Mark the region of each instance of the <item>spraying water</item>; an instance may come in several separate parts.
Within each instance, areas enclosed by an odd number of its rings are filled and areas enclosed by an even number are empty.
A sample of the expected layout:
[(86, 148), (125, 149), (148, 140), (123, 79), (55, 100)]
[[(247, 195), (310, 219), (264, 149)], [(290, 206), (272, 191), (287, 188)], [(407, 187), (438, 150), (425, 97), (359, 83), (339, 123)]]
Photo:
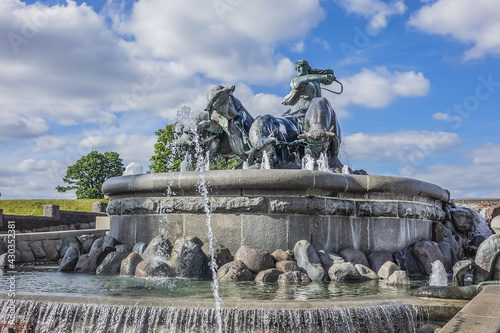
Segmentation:
[(302, 162), (302, 170), (314, 170), (315, 161), (314, 160), (311, 155), (307, 154), (303, 157)]
[(247, 160), (243, 162), (242, 169), (249, 169), (249, 164), (248, 160)]
[(222, 332), (222, 318), (221, 311), (222, 299), (218, 293), (219, 286), (216, 274), (217, 272), (217, 266), (214, 254), (214, 244), (216, 243), (216, 239), (212, 232), (211, 223), (211, 217), (210, 200), (208, 194), (208, 188), (205, 177), (205, 173), (209, 167), (209, 155), (204, 153), (198, 135), (196, 122), (195, 122), (193, 117), (191, 117), (189, 108), (183, 106), (182, 111), (185, 115), (184, 119), (186, 122), (184, 125), (184, 130), (189, 132), (193, 137), (192, 142), (195, 148), (195, 155), (196, 169), (198, 172), (199, 180), (197, 186), (199, 192), (203, 199), (204, 210), (206, 215), (207, 237), (209, 241), (210, 261), (210, 266), (212, 273), (212, 284), (211, 286), (215, 301), (215, 314), (218, 332)]
[(329, 168), (328, 158), (327, 157), (325, 153), (321, 153), (320, 157), (317, 161), (318, 169), (318, 171), (330, 171)]
[(437, 260), (432, 263), (432, 269), (429, 280), (429, 286), (447, 286), (448, 284), (448, 279), (446, 271), (442, 262), (438, 260)]
[(350, 171), (350, 167), (348, 165), (344, 165), (342, 168), (342, 174), (348, 174), (352, 173)]
[(264, 151), (262, 157), (261, 169), (271, 169), (270, 161), (268, 155), (266, 151)]

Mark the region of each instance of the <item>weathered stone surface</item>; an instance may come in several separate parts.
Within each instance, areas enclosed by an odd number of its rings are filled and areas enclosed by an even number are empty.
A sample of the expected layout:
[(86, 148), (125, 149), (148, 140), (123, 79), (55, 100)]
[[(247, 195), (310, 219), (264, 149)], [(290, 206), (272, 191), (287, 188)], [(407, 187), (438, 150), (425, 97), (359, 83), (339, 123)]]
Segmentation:
[(325, 271), (322, 264), (320, 259), (316, 251), (312, 245), (306, 240), (302, 240), (297, 242), (294, 248), (294, 255), (298, 266), (306, 271), (308, 275), (313, 281), (322, 281), (325, 277)]
[(442, 262), (444, 261), (443, 256), (441, 252), (437, 243), (430, 241), (421, 241), (416, 243), (413, 247), (413, 253), (419, 266), (421, 272), (425, 273), (427, 275), (431, 274), (432, 268), (432, 262), (438, 260)]
[(175, 270), (176, 274), (181, 277), (192, 278), (205, 279), (211, 277), (211, 271), (209, 267), (209, 258), (205, 254), (199, 245), (188, 239), (183, 245), (181, 251), (177, 266)]
[(356, 203), (357, 209), (357, 216), (364, 216), (381, 217), (379, 216), (388, 217), (396, 217), (398, 213), (398, 202), (382, 201), (360, 201)]
[(80, 255), (80, 251), (78, 247), (74, 246), (68, 248), (62, 260), (58, 270), (64, 272), (72, 272), (74, 271), (78, 261)]
[(235, 260), (224, 265), (220, 267), (217, 273), (217, 277), (219, 280), (240, 281), (251, 281), (255, 278), (252, 273), (244, 263), (240, 260)]
[(176, 239), (172, 248), (170, 258), (170, 265), (175, 269), (177, 266), (181, 251), (183, 246), (185, 242), (189, 240), (197, 244), (201, 247), (205, 244), (197, 237), (189, 236), (187, 237), (183, 237)]
[(396, 271), (400, 270), (400, 267), (399, 267), (394, 263), (391, 261), (387, 261), (387, 262), (383, 264), (377, 273), (378, 276), (383, 279), (387, 279)]
[(299, 271), (300, 269), (296, 262), (291, 260), (287, 260), (283, 261), (280, 261), (276, 263), (276, 269), (284, 273), (294, 271)]
[(394, 272), (393, 272), (390, 277), (386, 280), (386, 284), (392, 286), (405, 287), (409, 287), (410, 285), (410, 281), (408, 277), (406, 276), (406, 272), (402, 270), (398, 270)]
[(120, 273), (121, 263), (129, 254), (131, 252), (116, 252), (116, 251), (108, 254), (102, 262), (96, 269), (96, 275), (117, 275)]
[(355, 266), (358, 271), (363, 277), (366, 280), (374, 280), (379, 279), (379, 277), (376, 272), (371, 269), (368, 267), (361, 264), (356, 264)]
[(495, 257), (496, 259), (500, 252), (500, 234), (494, 234), (481, 244), (478, 249), (476, 255), (475, 262), (476, 266), (474, 271), (473, 282), (475, 284), (488, 280), (493, 272)]
[(43, 240), (42, 242), (41, 240), (42, 246), (46, 254), (45, 258), (49, 260), (55, 260), (59, 259), (59, 254), (57, 250), (53, 240)]
[(350, 262), (335, 264), (331, 266), (328, 272), (329, 277), (332, 282), (360, 282), (365, 281), (363, 277), (356, 268), (355, 265)]
[(369, 263), (367, 257), (366, 259), (366, 255), (362, 252), (353, 248), (346, 248), (339, 253), (346, 262), (350, 262), (354, 264), (361, 264), (366, 266), (369, 267)]
[(370, 253), (367, 258), (369, 262), (370, 266), (369, 266), (373, 271), (378, 272), (380, 268), (385, 262), (390, 261), (394, 262), (392, 254), (386, 251), (375, 251), (371, 253)]
[(116, 252), (120, 252), (129, 253), (131, 252), (130, 246), (129, 246), (126, 244), (119, 244), (114, 247)]
[[(120, 213), (123, 214), (155, 214), (159, 213), (159, 199), (145, 198), (147, 199), (141, 198), (133, 199), (122, 200), (121, 210)], [(112, 207), (113, 210), (116, 207)]]
[(491, 223), (491, 227), (494, 231), (496, 234), (500, 234), (500, 216), (494, 217)]
[(90, 227), (89, 223), (82, 223), (81, 222), (80, 227), (81, 230), (86, 229), (90, 229)]
[[(149, 262), (149, 259), (145, 259), (143, 260), (137, 264), (135, 272), (135, 277), (148, 277), (148, 275), (146, 271), (146, 267)], [(108, 208), (109, 210), (109, 205)]]
[(97, 201), (92, 203), (92, 212), (101, 213), (105, 213), (107, 208), (107, 204), (103, 202)]
[(31, 262), (35, 262), (35, 256), (32, 251), (28, 243), (29, 242), (21, 241), (17, 241), (16, 243), (16, 247), (17, 249), (20, 253), (20, 257), (19, 259), (21, 263)]
[(134, 252), (142, 256), (143, 252), (146, 250), (147, 246), (147, 244), (143, 242), (137, 242), (133, 247), (132, 253), (133, 252)]
[(326, 273), (333, 264), (344, 263), (345, 261), (341, 256), (335, 253), (331, 252), (326, 252), (323, 250), (319, 250), (317, 253), (320, 259), (322, 264), (325, 271)]
[(77, 237), (77, 240), (80, 242), (81, 248), (82, 253), (89, 253), (91, 248), (93, 244), (96, 239), (95, 235), (91, 234), (87, 235), (82, 235)]
[(56, 220), (60, 220), (60, 207), (57, 205), (50, 204), (48, 205), (43, 205), (43, 216), (52, 218), (52, 219)]
[(135, 274), (136, 268), (139, 263), (143, 260), (141, 256), (138, 253), (132, 252), (126, 258), (122, 260), (120, 267), (120, 275), (125, 276), (134, 276)]
[(213, 213), (232, 213), (255, 212), (267, 212), (267, 203), (266, 198), (262, 197), (257, 197), (253, 198), (249, 197), (215, 197), (211, 199), (211, 208)]
[(474, 213), (471, 209), (464, 207), (458, 207), (452, 208), (450, 210), (452, 217), (453, 222), (455, 226), (459, 231), (464, 232), (468, 232), (473, 230), (474, 224)]
[(453, 267), (453, 259), (451, 251), (451, 247), (449, 243), (444, 241), (438, 243), (439, 248), (443, 256), (443, 264), (447, 272), (451, 272)]
[(88, 254), (81, 255), (75, 268), (75, 272), (86, 273), (95, 273), (97, 268), (102, 262), (105, 258), (110, 252), (114, 251), (114, 247), (103, 247), (99, 248), (90, 250), (92, 251)]
[(113, 237), (108, 235), (107, 235), (105, 236), (104, 237), (103, 246), (106, 247), (114, 247), (120, 243)]
[(289, 271), (278, 276), (278, 284), (283, 285), (295, 284), (299, 284), (301, 285), (309, 283), (313, 281), (308, 277), (308, 275), (302, 272), (298, 271)]
[(246, 245), (242, 245), (236, 252), (234, 256), (234, 260), (241, 260), (253, 273), (257, 273), (263, 270), (271, 268), (275, 265), (270, 253), (257, 248), (251, 247)]
[[(233, 257), (229, 249), (223, 245), (217, 242), (213, 245), (214, 258), (218, 267), (225, 265), (225, 264), (234, 260), (234, 255)], [(211, 256), (209, 249), (209, 244), (208, 242), (204, 244), (203, 243), (202, 249), (209, 259)]]
[(257, 282), (276, 282), (278, 281), (278, 277), (283, 273), (277, 269), (271, 268), (259, 272), (255, 278), (256, 283)]
[(288, 261), (293, 260), (292, 256), (287, 252), (281, 249), (276, 249), (271, 255), (274, 261), (277, 262), (284, 261)]
[(172, 246), (169, 240), (160, 235), (153, 238), (142, 255), (143, 258), (152, 258), (158, 256), (165, 258), (169, 258), (172, 250)]
[(36, 259), (43, 259), (46, 257), (46, 253), (43, 248), (42, 242), (40, 241), (32, 241), (28, 243), (28, 244), (32, 251)]
[(459, 260), (459, 254), (461, 247), (462, 249), (461, 241), (459, 236), (453, 234), (452, 230), (445, 228), (444, 233), (444, 241), (447, 242), (450, 246), (452, 259), (452, 263), (454, 263)]
[(67, 249), (72, 246), (76, 246), (79, 248), (80, 248), (80, 244), (77, 239), (73, 237), (68, 237), (70, 238), (63, 238), (62, 241), (61, 246), (59, 250), (59, 257), (64, 257), (65, 254)]

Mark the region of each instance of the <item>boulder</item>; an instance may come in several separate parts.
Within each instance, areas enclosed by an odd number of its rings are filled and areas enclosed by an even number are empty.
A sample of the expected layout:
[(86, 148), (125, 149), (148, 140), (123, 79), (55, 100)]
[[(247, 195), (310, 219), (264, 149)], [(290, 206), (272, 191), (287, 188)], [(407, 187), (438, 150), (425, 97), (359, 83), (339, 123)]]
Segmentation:
[(294, 253), (297, 264), (300, 268), (304, 269), (308, 276), (314, 281), (323, 281), (325, 277), (325, 271), (322, 264), (320, 259), (316, 251), (312, 245), (306, 240), (302, 240), (297, 242), (294, 248)]
[[(217, 265), (217, 267), (220, 267), (224, 265), (229, 262), (233, 261), (234, 259), (229, 249), (223, 245), (217, 242), (213, 245), (213, 252), (215, 261)], [(211, 256), (209, 249), (209, 243), (207, 243), (202, 246), (202, 249), (209, 259)]]
[(329, 277), (332, 282), (363, 282), (364, 280), (363, 276), (359, 272), (356, 268), (354, 264), (350, 262), (343, 263), (337, 264), (332, 265), (328, 272)]
[(46, 254), (46, 259), (51, 260), (58, 260), (59, 258), (59, 254), (57, 250), (53, 240), (43, 240), (42, 242), (42, 246)]
[(92, 244), (92, 245), (88, 253), (89, 253), (89, 255), (94, 252), (95, 252), (99, 249), (103, 247), (104, 243), (104, 238), (103, 237), (96, 239)]
[(16, 243), (16, 247), (19, 252), (20, 252), (20, 256), (19, 261), (22, 263), (31, 262), (35, 262), (35, 256), (32, 251), (28, 243), (24, 241), (17, 241)]
[(75, 272), (86, 273), (95, 273), (97, 268), (102, 262), (109, 253), (114, 251), (114, 247), (102, 247), (97, 249), (92, 249), (88, 255), (81, 255), (75, 268)]
[(68, 248), (61, 262), (58, 270), (62, 272), (72, 272), (74, 271), (80, 256), (80, 250), (77, 246), (73, 246), (69, 248)]
[(59, 256), (60, 258), (64, 257), (65, 254), (68, 248), (74, 246), (78, 247), (80, 250), (80, 244), (76, 238), (72, 237), (67, 237), (69, 238), (63, 238), (62, 241), (61, 246), (59, 250)]
[(344, 263), (345, 261), (341, 256), (335, 253), (331, 252), (326, 252), (323, 250), (319, 250), (317, 253), (320, 259), (322, 264), (325, 271), (328, 272), (329, 268), (334, 264), (340, 263)]
[(136, 277), (175, 277), (176, 275), (174, 269), (170, 267), (165, 259), (159, 256), (157, 256), (150, 259), (145, 259), (140, 262), (136, 267), (135, 274)]
[(461, 243), (461, 238), (457, 235), (455, 235), (451, 229), (445, 228), (444, 233), (444, 241), (448, 243), (450, 245), (452, 261), (453, 264), (459, 260), (459, 253), (462, 246)]
[(283, 273), (277, 269), (271, 268), (259, 272), (255, 278), (256, 283), (257, 282), (277, 282), (278, 280), (279, 275)]
[(478, 249), (476, 254), (475, 263), (475, 267), (473, 279), (473, 284), (478, 284), (491, 278), (494, 268), (496, 259), (500, 253), (500, 234), (494, 234), (481, 244)]
[(45, 259), (46, 255), (46, 253), (43, 248), (42, 242), (40, 241), (32, 241), (28, 243), (28, 244), (32, 251), (36, 259)]
[(104, 235), (103, 246), (106, 247), (114, 247), (120, 243), (113, 237), (108, 235), (107, 235), (105, 237)]
[(451, 272), (453, 267), (453, 258), (452, 256), (450, 244), (447, 242), (443, 241), (438, 243), (439, 248), (443, 256), (443, 264), (447, 272)]
[(300, 269), (296, 262), (289, 260), (285, 260), (287, 261), (280, 261), (276, 263), (276, 269), (284, 273), (294, 271), (299, 271)]
[(131, 247), (126, 244), (119, 244), (114, 247), (116, 252), (120, 252), (129, 254), (131, 251)]
[(388, 279), (395, 271), (400, 270), (400, 267), (399, 267), (391, 261), (388, 261), (382, 265), (377, 274), (380, 278), (384, 279)]
[(271, 255), (274, 261), (276, 262), (285, 261), (289, 261), (293, 260), (293, 257), (288, 252), (281, 249), (276, 249)]
[(217, 277), (219, 280), (242, 281), (251, 281), (255, 279), (252, 273), (244, 263), (240, 260), (235, 260), (224, 265), (220, 267), (217, 273)]
[(110, 252), (96, 269), (96, 275), (117, 275), (120, 273), (121, 265), (122, 261), (128, 256), (130, 252), (118, 252)]
[(412, 253), (409, 249), (403, 249), (396, 252), (395, 257), (396, 262), (398, 266), (399, 266), (401, 270), (405, 270), (409, 276), (416, 275), (420, 275), (421, 273), (418, 264), (415, 259)]
[(385, 262), (390, 261), (395, 262), (391, 253), (386, 251), (375, 251), (371, 253), (370, 253), (367, 258), (369, 262), (370, 266), (369, 266), (373, 271), (378, 272), (380, 268)]
[(144, 251), (142, 257), (146, 259), (152, 258), (158, 256), (168, 259), (170, 258), (170, 254), (172, 250), (172, 246), (169, 240), (163, 236), (160, 235), (153, 238)]
[(177, 266), (181, 251), (183, 246), (185, 242), (189, 240), (197, 244), (201, 247), (204, 245), (202, 241), (197, 237), (193, 237), (189, 236), (190, 237), (181, 237), (177, 239), (175, 241), (171, 251), (170, 260), (170, 265), (175, 269)]
[(77, 237), (78, 242), (79, 241), (82, 253), (87, 254), (89, 253), (91, 248), (93, 244), (96, 239), (95, 235), (91, 234), (87, 235), (82, 235)]
[(361, 264), (366, 266), (369, 267), (369, 263), (364, 253), (356, 249), (352, 248), (346, 248), (339, 253), (346, 262), (350, 262), (354, 264)]
[(146, 249), (148, 245), (143, 242), (138, 242), (140, 243), (136, 243), (133, 247), (132, 252), (134, 252), (142, 256), (142, 255)]
[(492, 220), (491, 225), (491, 227), (496, 234), (500, 234), (500, 217), (496, 217)]
[(209, 258), (205, 254), (199, 245), (190, 240), (183, 243), (177, 266), (175, 270), (176, 274), (180, 277), (193, 278), (203, 279), (207, 279), (211, 277), (211, 270), (209, 266)]
[(270, 253), (266, 251), (256, 248), (245, 245), (242, 245), (236, 252), (234, 256), (234, 260), (241, 260), (248, 268), (253, 273), (257, 273), (263, 270), (271, 268), (275, 265)]
[(430, 275), (432, 268), (431, 264), (435, 261), (438, 260), (442, 262), (444, 261), (443, 256), (437, 243), (430, 241), (421, 241), (416, 243), (413, 247), (413, 253), (420, 268), (420, 271), (426, 274), (426, 275)]
[(360, 264), (356, 264), (355, 267), (365, 280), (375, 280), (379, 279), (379, 277), (376, 272), (366, 266)]
[(126, 258), (122, 260), (120, 268), (120, 275), (125, 276), (134, 276), (135, 274), (136, 268), (139, 263), (143, 260), (141, 256), (138, 253), (132, 252)]
[(452, 220), (455, 226), (460, 232), (464, 233), (468, 233), (474, 229), (474, 217), (475, 219), (474, 213), (471, 209), (464, 207), (457, 207), (455, 208), (451, 208), (450, 211), (452, 216)]
[(410, 285), (410, 281), (406, 274), (406, 272), (402, 270), (397, 270), (399, 271), (395, 271), (386, 281), (386, 284), (390, 286), (407, 287), (411, 286)]
[(289, 271), (278, 276), (278, 284), (282, 285), (297, 284), (301, 285), (309, 283), (313, 281), (308, 277), (308, 275), (302, 272), (298, 271)]

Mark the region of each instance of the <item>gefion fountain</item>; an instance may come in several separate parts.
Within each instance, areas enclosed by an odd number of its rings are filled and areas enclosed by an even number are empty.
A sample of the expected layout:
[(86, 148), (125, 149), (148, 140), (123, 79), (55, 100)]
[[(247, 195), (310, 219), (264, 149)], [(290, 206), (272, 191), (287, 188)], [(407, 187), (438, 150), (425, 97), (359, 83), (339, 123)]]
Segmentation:
[[(327, 253), (338, 253), (345, 249), (354, 249), (367, 254), (375, 252), (395, 253), (423, 241), (439, 241), (443, 236), (443, 223), (448, 213), (444, 210), (450, 199), (449, 192), (436, 185), (411, 178), (368, 175), (362, 170), (353, 171), (338, 159), (341, 137), (340, 128), (332, 107), (321, 95), (321, 86), (337, 82), (332, 70), (315, 70), (302, 60), (295, 63), (298, 74), (291, 82), (292, 91), (282, 101), (293, 108), (278, 117), (266, 115), (254, 119), (233, 94), (234, 87), (213, 86), (209, 91), (207, 108), (195, 119), (179, 119), (182, 134), (176, 144), (185, 148), (186, 156), (192, 153), (196, 162), (207, 158), (204, 149), (211, 155), (238, 156), (246, 167), (232, 170), (207, 170), (198, 163), (198, 170), (125, 176), (108, 179), (103, 186), (103, 192), (109, 199), (110, 235), (123, 244), (148, 243), (156, 237), (163, 236), (173, 241), (185, 237), (196, 237), (211, 244), (216, 240), (234, 253), (244, 245), (266, 251), (294, 249), (299, 240), (311, 244), (313, 249)], [(422, 301), (416, 298), (409, 299), (397, 293), (391, 296), (343, 300), (325, 298), (308, 300), (307, 295), (300, 300), (282, 299), (251, 299), (228, 297), (214, 306), (214, 300), (194, 298), (131, 298), (126, 296), (94, 298), (82, 297), (20, 297), (17, 304), (19, 321), (33, 321), (33, 313), (37, 314), (36, 332), (331, 332), (417, 332), (420, 324), (430, 319), (446, 320), (456, 313), (463, 303)], [(305, 170), (299, 169), (303, 157), (314, 161)], [(321, 289), (320, 280), (312, 284), (311, 294)], [(200, 184), (206, 187), (206, 195), (200, 195)], [(215, 237), (207, 234), (207, 225)], [(189, 148), (197, 142), (197, 149)]]

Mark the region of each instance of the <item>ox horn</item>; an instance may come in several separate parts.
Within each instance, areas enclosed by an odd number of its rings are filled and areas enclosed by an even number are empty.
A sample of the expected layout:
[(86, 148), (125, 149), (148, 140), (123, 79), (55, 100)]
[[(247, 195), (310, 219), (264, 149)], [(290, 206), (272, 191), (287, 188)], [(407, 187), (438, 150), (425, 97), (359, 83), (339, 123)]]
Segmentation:
[(337, 135), (333, 132), (329, 131), (325, 131), (326, 136), (330, 137), (334, 137)]

